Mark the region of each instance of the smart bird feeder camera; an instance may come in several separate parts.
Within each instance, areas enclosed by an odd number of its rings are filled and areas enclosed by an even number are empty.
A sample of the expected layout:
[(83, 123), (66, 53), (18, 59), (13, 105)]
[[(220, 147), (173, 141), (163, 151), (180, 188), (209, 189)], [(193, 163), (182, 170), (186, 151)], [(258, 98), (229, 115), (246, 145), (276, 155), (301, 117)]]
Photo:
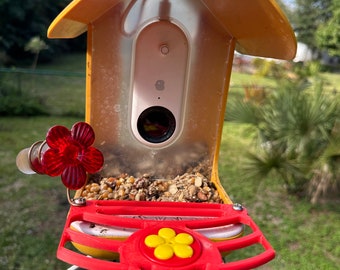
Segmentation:
[[(68, 263), (87, 269), (248, 269), (262, 265), (274, 258), (275, 252), (242, 206), (232, 202), (220, 183), (218, 172), (219, 151), (234, 50), (250, 55), (290, 60), (295, 56), (296, 40), (287, 19), (273, 0), (95, 0), (74, 0), (55, 18), (48, 31), (48, 38), (74, 38), (87, 31), (86, 104), (86, 119), (70, 128), (55, 126), (49, 130), (44, 141), (38, 142), (18, 155), (17, 162), (19, 169), (26, 173), (36, 172), (53, 176), (61, 175), (71, 205), (57, 253), (58, 258)], [(262, 245), (262, 251), (252, 257), (235, 261), (228, 261), (228, 254), (253, 245)], [(77, 190), (71, 199), (69, 190)], [(245, 232), (245, 227), (249, 227), (251, 232)]]

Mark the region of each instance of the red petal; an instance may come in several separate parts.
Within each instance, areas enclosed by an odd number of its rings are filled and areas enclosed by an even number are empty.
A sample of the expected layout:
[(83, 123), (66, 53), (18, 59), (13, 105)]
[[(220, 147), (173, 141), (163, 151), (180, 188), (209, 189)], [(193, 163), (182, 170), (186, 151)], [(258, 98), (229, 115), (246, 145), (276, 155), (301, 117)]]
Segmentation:
[(68, 144), (68, 142), (71, 138), (71, 133), (66, 127), (62, 126), (55, 126), (51, 128), (50, 128), (48, 132), (46, 137), (46, 141), (50, 148), (58, 148), (66, 144)]
[(104, 162), (104, 158), (101, 152), (97, 149), (93, 147), (88, 147), (90, 148), (87, 148), (81, 161), (81, 163), (84, 167), (87, 172), (92, 174), (98, 172), (102, 167)]
[(50, 176), (57, 176), (61, 174), (65, 168), (65, 164), (62, 157), (59, 152), (58, 150), (53, 149), (49, 149), (43, 154), (42, 159), (42, 163), (41, 161), (45, 173)]
[(84, 122), (79, 122), (75, 124), (74, 124), (71, 130), (71, 134), (72, 138), (78, 142), (84, 147), (88, 147), (92, 145), (95, 139), (95, 134), (91, 126), (88, 124)]
[(86, 182), (87, 175), (85, 169), (80, 165), (76, 166), (70, 166), (65, 169), (61, 176), (62, 181), (65, 186), (70, 189), (75, 190), (80, 188), (84, 186)]

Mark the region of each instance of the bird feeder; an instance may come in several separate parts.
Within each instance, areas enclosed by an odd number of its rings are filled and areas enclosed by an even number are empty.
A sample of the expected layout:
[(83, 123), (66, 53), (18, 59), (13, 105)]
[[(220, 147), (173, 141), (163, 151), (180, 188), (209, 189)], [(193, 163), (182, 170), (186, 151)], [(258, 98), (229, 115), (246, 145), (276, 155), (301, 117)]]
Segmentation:
[[(36, 143), (18, 156), (18, 166), (25, 172), (33, 171), (54, 176), (61, 174), (64, 183), (68, 188), (77, 190), (73, 198), (68, 194), (71, 205), (56, 257), (66, 262), (88, 269), (249, 269), (263, 264), (274, 258), (275, 252), (248, 214), (245, 208), (231, 200), (221, 184), (218, 175), (218, 161), (223, 124), (234, 51), (249, 55), (289, 60), (295, 56), (296, 41), (289, 23), (274, 0), (138, 0), (73, 0), (53, 22), (48, 31), (48, 38), (74, 38), (87, 31), (86, 102), (86, 123), (78, 123), (69, 130), (61, 126), (53, 127), (47, 134), (46, 141)], [(262, 246), (262, 251), (252, 257), (230, 262), (226, 255), (233, 251), (245, 248), (252, 245)], [(93, 198), (86, 198), (86, 194), (90, 193), (91, 183), (96, 189), (104, 187), (110, 190), (126, 185), (115, 198), (111, 198), (102, 190)], [(251, 232), (245, 233), (245, 227), (249, 227)], [(77, 249), (69, 248), (69, 241)], [(24, 156), (25, 166), (19, 156)]]

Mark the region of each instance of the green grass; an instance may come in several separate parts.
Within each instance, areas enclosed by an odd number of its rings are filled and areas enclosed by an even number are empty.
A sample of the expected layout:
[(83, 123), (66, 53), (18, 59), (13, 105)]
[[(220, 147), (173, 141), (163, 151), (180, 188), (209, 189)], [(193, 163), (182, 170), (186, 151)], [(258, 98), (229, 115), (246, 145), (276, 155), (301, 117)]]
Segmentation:
[[(313, 206), (306, 200), (298, 200), (294, 197), (287, 195), (281, 181), (274, 176), (257, 181), (244, 178), (242, 172), (241, 165), (252, 138), (252, 131), (246, 126), (233, 123), (225, 123), (222, 140), (220, 158), (220, 178), (225, 189), (233, 201), (241, 203), (247, 208), (250, 215), (255, 221), (277, 252), (277, 258), (259, 269), (265, 270), (286, 269), (324, 269), (328, 270), (337, 269), (340, 264), (340, 210), (337, 202)], [(33, 269), (38, 270), (60, 270), (65, 269), (69, 266), (55, 258), (55, 254), (69, 207), (66, 199), (65, 190), (59, 178), (54, 178), (38, 175), (25, 175), (19, 172), (15, 164), (15, 157), (20, 150), (43, 138), (49, 127), (58, 124), (70, 127), (74, 122), (84, 119), (79, 117), (60, 117), (0, 118), (0, 218), (1, 222), (0, 233), (0, 269), (17, 270)], [(48, 83), (48, 79), (36, 81), (36, 85), (42, 83), (49, 87), (50, 92), (46, 92), (46, 97), (53, 95), (53, 102), (67, 93), (70, 98), (77, 101), (79, 94), (84, 95), (85, 89), (82, 83), (71, 87), (61, 83), (56, 86)], [(45, 68), (52, 68), (56, 66), (61, 70), (73, 65), (71, 70), (77, 71), (81, 70), (81, 60), (75, 63), (75, 59), (83, 59), (78, 56), (68, 56), (68, 59), (59, 59), (57, 64)], [(234, 73), (232, 79), (235, 85), (253, 81), (253, 77), (248, 75)], [(83, 99), (76, 104), (66, 103), (59, 104), (68, 110), (72, 108), (77, 112), (83, 110)], [(231, 88), (231, 98), (242, 97), (244, 91), (240, 88)], [(238, 253), (230, 254), (230, 261), (239, 257)], [(271, 80), (265, 79), (264, 84), (272, 85)], [(243, 256), (253, 253), (247, 250)]]

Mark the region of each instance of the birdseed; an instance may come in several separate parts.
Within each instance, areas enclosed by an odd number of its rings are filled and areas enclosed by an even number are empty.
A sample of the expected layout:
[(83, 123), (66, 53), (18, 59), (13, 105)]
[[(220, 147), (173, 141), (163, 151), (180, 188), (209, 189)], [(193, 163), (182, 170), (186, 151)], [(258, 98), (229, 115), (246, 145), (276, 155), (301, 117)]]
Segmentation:
[(155, 179), (146, 173), (140, 177), (136, 177), (126, 174), (122, 174), (117, 177), (102, 177), (99, 175), (93, 175), (82, 191), (81, 196), (88, 200), (119, 200), (142, 201), (184, 202), (197, 202), (218, 203), (222, 203), (222, 199), (221, 199), (214, 183), (207, 179), (204, 175), (199, 172), (189, 172), (171, 179)]

